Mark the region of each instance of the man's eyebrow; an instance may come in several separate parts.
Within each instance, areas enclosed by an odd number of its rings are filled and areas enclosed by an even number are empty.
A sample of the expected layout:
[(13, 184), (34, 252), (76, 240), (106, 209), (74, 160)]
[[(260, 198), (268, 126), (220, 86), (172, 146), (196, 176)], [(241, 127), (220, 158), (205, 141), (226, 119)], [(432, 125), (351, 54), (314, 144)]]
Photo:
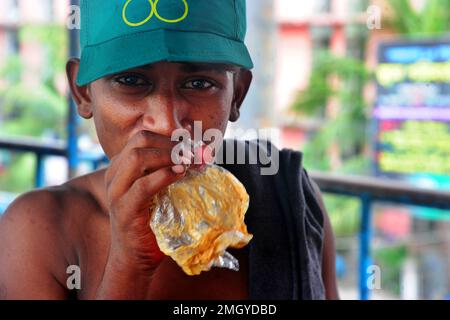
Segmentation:
[[(233, 73), (237, 72), (237, 68), (231, 65), (224, 64), (194, 63), (180, 63), (180, 70), (185, 73), (206, 72), (233, 72)], [(148, 64), (141, 66), (137, 67), (137, 69), (142, 69), (148, 71), (154, 69), (154, 64)]]
[(181, 66), (181, 70), (184, 72), (188, 73), (192, 72), (192, 73), (204, 71), (215, 72), (224, 72), (228, 71), (232, 72), (235, 71), (233, 67), (223, 64), (199, 64), (187, 63), (183, 63)]

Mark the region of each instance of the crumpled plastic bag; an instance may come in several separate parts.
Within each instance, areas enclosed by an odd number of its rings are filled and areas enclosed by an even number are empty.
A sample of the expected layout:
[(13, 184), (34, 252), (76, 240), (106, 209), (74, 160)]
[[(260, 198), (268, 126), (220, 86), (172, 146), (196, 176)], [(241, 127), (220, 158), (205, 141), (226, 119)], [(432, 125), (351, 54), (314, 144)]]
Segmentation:
[(238, 271), (239, 267), (238, 260), (225, 250), (229, 247), (241, 248), (248, 244), (252, 237), (247, 231), (244, 219), (249, 203), (249, 197), (243, 185), (237, 178), (224, 168), (214, 165), (207, 165), (200, 171), (188, 170), (185, 178), (169, 186), (165, 190), (154, 196), (151, 212), (150, 226), (156, 238), (161, 251), (172, 258), (183, 270), (187, 275), (197, 275), (214, 267), (220, 267)]

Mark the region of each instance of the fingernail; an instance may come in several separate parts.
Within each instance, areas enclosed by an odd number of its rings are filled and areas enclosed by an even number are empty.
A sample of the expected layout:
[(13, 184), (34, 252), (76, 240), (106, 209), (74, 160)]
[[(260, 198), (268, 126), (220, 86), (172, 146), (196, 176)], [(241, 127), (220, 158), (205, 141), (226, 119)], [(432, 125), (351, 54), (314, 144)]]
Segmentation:
[(186, 169), (187, 168), (183, 165), (174, 165), (176, 166), (172, 166), (171, 169), (175, 174), (184, 174)]
[(181, 156), (187, 159), (192, 159), (194, 158), (194, 154), (189, 150), (183, 150), (183, 152)]
[(203, 150), (203, 159), (204, 163), (208, 164), (212, 164), (214, 161), (213, 153), (213, 149), (208, 145), (206, 145)]
[(173, 164), (177, 165), (182, 164), (182, 160), (180, 155), (176, 153), (172, 153), (171, 155), (171, 159), (173, 163)]
[(203, 164), (203, 155), (204, 145), (200, 144), (199, 144), (195, 147), (194, 152), (194, 164), (199, 165)]
[(190, 165), (192, 164), (192, 158), (188, 158), (184, 156), (180, 158), (180, 162), (177, 164)]

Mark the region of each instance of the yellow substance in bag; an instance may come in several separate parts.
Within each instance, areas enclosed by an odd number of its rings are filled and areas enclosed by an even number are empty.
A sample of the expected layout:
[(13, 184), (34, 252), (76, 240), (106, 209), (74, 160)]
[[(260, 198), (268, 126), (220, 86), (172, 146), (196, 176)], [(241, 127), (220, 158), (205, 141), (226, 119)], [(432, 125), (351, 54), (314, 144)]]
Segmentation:
[(209, 166), (201, 173), (188, 173), (184, 179), (170, 186), (163, 192), (155, 196), (154, 201), (155, 205), (152, 209), (151, 227), (156, 237), (161, 251), (167, 255), (171, 256), (184, 271), (187, 275), (196, 275), (208, 270), (224, 256), (228, 247), (241, 248), (248, 244), (252, 237), (248, 232), (244, 221), (244, 217), (249, 205), (249, 197), (243, 185), (231, 173), (220, 167), (214, 166)]

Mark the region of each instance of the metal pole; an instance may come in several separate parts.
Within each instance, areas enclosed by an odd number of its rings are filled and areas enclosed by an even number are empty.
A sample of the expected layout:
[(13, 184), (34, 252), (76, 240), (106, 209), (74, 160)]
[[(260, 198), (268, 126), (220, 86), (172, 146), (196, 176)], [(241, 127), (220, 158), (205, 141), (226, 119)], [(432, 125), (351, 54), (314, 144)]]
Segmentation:
[(360, 260), (359, 261), (359, 284), (360, 300), (369, 300), (370, 296), (370, 291), (368, 286), (368, 282), (369, 278), (368, 269), (371, 264), (370, 242), (371, 238), (371, 200), (370, 195), (366, 194), (361, 196), (361, 225), (359, 239)]
[[(68, 102), (69, 110), (68, 114), (67, 125), (67, 147), (68, 169), (68, 175), (69, 179), (75, 177), (78, 165), (78, 123), (79, 119), (77, 113), (76, 106), (70, 94), (69, 93)], [(75, 28), (69, 31), (69, 57), (79, 57), (79, 31)], [(69, 5), (79, 6), (79, 0), (71, 0)]]
[(45, 180), (45, 176), (44, 159), (44, 155), (37, 153), (36, 156), (36, 163), (35, 182), (35, 186), (36, 188), (40, 188), (44, 186)]

